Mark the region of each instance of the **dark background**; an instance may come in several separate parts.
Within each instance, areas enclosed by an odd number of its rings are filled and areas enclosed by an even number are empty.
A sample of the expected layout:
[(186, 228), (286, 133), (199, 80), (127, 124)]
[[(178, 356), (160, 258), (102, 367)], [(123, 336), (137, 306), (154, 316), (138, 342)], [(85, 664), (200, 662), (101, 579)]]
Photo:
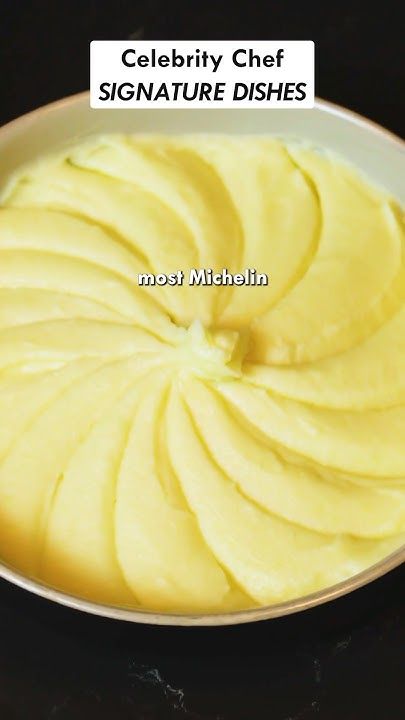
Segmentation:
[[(402, 720), (405, 716), (404, 668), (405, 664), (405, 573), (402, 567), (371, 585), (331, 604), (293, 617), (250, 626), (219, 629), (182, 630), (136, 626), (90, 617), (47, 603), (0, 580), (0, 720), (317, 720)], [(403, 30), (398, 1), (375, 4), (273, 1), (237, 3), (164, 0), (89, 2), (0, 0), (0, 124), (42, 104), (88, 88), (88, 43), (93, 39), (124, 39), (137, 32), (147, 39), (313, 39), (317, 47), (317, 94), (362, 113), (401, 135), (405, 129), (405, 72)]]
[(328, 0), (221, 0), (202, 2), (197, 0), (27, 0), (0, 0), (0, 124), (43, 104), (88, 88), (88, 44), (93, 39), (124, 39), (139, 31), (144, 39), (313, 39), (316, 44), (317, 66), (316, 89), (318, 96), (336, 102), (359, 112), (401, 135), (405, 134), (405, 91), (404, 29), (400, 0), (383, 0), (379, 2), (340, 2)]

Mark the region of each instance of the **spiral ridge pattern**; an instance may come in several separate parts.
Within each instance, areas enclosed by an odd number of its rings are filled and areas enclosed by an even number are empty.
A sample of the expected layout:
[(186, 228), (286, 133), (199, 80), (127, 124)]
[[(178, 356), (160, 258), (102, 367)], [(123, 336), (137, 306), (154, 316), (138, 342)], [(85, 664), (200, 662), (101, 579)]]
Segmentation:
[[(274, 603), (306, 594), (340, 581), (372, 564), (402, 544), (405, 530), (405, 282), (403, 218), (394, 201), (330, 155), (269, 138), (198, 136), (100, 136), (22, 170), (3, 192), (0, 208), (0, 557), (21, 571), (74, 594), (103, 602), (173, 612), (214, 612)], [(196, 267), (238, 273), (249, 267), (270, 276), (269, 286), (139, 286), (139, 273), (167, 273)]]

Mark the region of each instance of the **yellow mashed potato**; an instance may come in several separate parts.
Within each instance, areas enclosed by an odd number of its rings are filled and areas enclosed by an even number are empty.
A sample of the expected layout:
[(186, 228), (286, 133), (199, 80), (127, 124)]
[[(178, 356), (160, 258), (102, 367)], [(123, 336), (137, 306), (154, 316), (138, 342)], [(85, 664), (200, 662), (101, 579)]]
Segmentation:
[[(0, 210), (0, 558), (20, 571), (71, 593), (102, 602), (166, 611), (212, 612), (272, 604), (319, 590), (366, 568), (403, 544), (405, 532), (405, 238), (400, 210), (386, 194), (369, 186), (357, 173), (327, 154), (285, 145), (276, 139), (225, 136), (137, 137), (101, 136), (23, 170), (3, 192)], [(237, 273), (251, 267), (270, 276), (269, 286), (139, 286), (139, 273), (189, 272), (192, 267)]]

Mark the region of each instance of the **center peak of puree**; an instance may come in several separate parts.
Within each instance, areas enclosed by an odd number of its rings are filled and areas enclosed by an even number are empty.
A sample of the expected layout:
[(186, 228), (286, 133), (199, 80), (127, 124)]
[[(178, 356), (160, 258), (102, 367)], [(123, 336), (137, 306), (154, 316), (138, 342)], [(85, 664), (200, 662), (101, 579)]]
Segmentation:
[(200, 320), (196, 318), (184, 332), (183, 340), (176, 351), (176, 355), (181, 359), (181, 363), (186, 371), (205, 378), (222, 379), (229, 377), (240, 377), (242, 373), (241, 366), (247, 352), (248, 340), (247, 332), (227, 329), (205, 327)]

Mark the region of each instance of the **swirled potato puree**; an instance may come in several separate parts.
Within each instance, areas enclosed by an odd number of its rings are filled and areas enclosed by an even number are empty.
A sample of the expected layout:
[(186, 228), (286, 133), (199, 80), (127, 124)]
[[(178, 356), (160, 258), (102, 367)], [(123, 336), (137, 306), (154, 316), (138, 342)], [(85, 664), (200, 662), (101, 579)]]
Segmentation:
[[(99, 602), (177, 612), (215, 612), (277, 603), (316, 591), (360, 572), (403, 544), (405, 533), (405, 312), (404, 226), (398, 205), (333, 156), (269, 137), (207, 136), (102, 136), (25, 168), (11, 180), (2, 196), (0, 211), (0, 558), (9, 565), (52, 586)], [(192, 267), (239, 273), (249, 268), (269, 275), (268, 286), (139, 285), (139, 275), (184, 271), (186, 280)]]

